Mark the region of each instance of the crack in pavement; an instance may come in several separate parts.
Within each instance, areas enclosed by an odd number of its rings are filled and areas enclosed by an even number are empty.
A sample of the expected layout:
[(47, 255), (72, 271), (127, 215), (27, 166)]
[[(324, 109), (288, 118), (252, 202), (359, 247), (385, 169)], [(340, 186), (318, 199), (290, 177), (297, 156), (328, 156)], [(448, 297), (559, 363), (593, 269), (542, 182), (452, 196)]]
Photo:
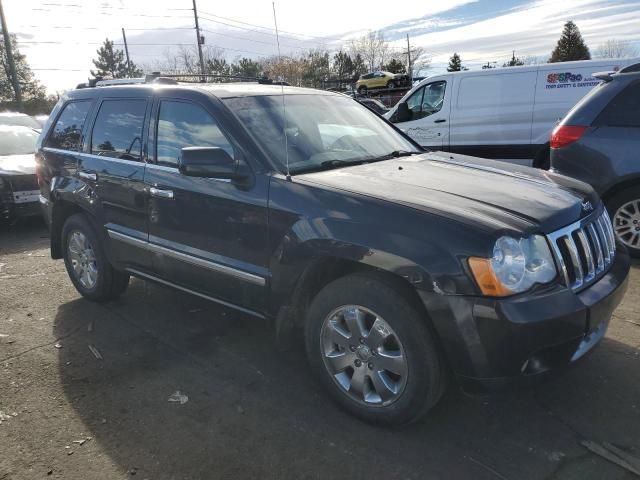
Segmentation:
[(70, 332), (62, 336), (61, 336), (50, 342), (34, 346), (29, 348), (25, 350), (9, 356), (0, 360), (0, 364), (1, 363), (17, 358), (23, 355), (36, 350), (42, 348), (53, 345), (61, 340), (65, 339), (70, 337), (76, 333), (81, 330), (82, 327), (77, 327)]

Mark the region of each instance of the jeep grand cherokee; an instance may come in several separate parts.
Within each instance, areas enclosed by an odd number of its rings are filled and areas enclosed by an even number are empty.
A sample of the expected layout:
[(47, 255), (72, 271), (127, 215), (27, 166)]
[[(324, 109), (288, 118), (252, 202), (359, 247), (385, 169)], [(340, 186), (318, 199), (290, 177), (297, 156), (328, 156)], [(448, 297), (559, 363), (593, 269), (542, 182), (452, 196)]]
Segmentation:
[(588, 185), (556, 174), (463, 156), (428, 152), (382, 118), (345, 96), (311, 89), (242, 84), (178, 85), (156, 83), (82, 88), (63, 95), (39, 141), (37, 156), (43, 206), (50, 229), (52, 258), (63, 258), (72, 283), (86, 299), (105, 302), (124, 293), (131, 276), (156, 282), (274, 322), (279, 339), (305, 340), (309, 364), (332, 397), (343, 407), (365, 420), (392, 425), (416, 420), (438, 402), (451, 376), (470, 386), (492, 386), (530, 378), (579, 359), (603, 338), (610, 318), (625, 290), (630, 261), (624, 247), (615, 241), (609, 218), (598, 197)]

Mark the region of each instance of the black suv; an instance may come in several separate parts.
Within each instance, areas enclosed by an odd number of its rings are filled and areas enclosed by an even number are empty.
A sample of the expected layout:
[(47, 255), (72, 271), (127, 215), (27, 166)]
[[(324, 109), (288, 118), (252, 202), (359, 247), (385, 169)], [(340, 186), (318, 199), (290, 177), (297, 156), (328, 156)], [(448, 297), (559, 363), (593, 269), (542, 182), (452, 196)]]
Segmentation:
[(625, 290), (630, 261), (624, 247), (616, 245), (609, 218), (598, 197), (587, 184), (559, 175), (470, 157), (426, 152), (394, 126), (344, 95), (302, 88), (243, 84), (166, 85), (150, 84), (82, 88), (63, 95), (39, 140), (37, 158), (43, 204), (50, 228), (52, 258), (63, 258), (71, 280), (83, 297), (100, 302), (112, 299), (125, 292), (130, 275), (185, 291), (260, 318), (274, 320), (279, 339), (303, 339), (293, 333), (303, 328), (309, 362), (334, 399), (354, 414), (369, 421), (393, 424), (416, 420), (439, 400), (452, 373), (467, 386), (496, 386), (512, 379), (526, 379), (579, 359), (600, 341)]
[(623, 68), (619, 73), (606, 72), (593, 75), (603, 81), (580, 101), (564, 118), (553, 132), (551, 142), (551, 166), (554, 171), (577, 178), (591, 184), (604, 201), (612, 217), (614, 229), (618, 237), (626, 246), (633, 257), (640, 257), (640, 164), (639, 160), (640, 142), (640, 63)]

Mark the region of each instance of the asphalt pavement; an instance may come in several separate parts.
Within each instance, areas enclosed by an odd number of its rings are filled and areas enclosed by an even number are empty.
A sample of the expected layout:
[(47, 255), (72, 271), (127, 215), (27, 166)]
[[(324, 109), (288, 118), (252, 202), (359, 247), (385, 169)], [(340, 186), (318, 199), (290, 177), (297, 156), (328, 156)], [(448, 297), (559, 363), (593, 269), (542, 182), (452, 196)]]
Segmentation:
[(600, 346), (589, 357), (532, 389), (469, 397), (453, 387), (423, 422), (398, 429), (375, 428), (347, 415), (331, 402), (313, 378), (300, 348), (283, 354), (277, 351), (271, 325), (186, 294), (134, 279), (121, 299), (104, 305), (82, 300), (69, 281), (62, 261), (50, 260), (48, 233), (40, 221), (30, 221), (0, 231), (0, 480), (53, 478), (68, 479), (381, 479), (638, 479), (631, 471), (585, 448), (584, 441), (597, 445), (614, 444), (633, 459), (640, 456), (640, 265), (633, 266), (629, 290)]

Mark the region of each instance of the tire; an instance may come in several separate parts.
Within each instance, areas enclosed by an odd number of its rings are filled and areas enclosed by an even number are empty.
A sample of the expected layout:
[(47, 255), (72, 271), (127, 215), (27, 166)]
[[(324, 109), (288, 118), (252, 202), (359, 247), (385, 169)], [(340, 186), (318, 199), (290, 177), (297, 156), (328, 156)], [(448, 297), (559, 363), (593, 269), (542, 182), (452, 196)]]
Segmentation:
[(391, 89), (395, 88), (395, 86), (394, 81), (389, 81), (386, 86), (387, 89)]
[(357, 91), (358, 91), (358, 94), (363, 95), (365, 95), (367, 92), (367, 87), (365, 86), (360, 86)]
[[(384, 277), (373, 274), (353, 274), (336, 280), (324, 287), (313, 300), (308, 312), (305, 328), (306, 351), (311, 368), (334, 400), (345, 410), (367, 422), (392, 426), (416, 421), (438, 402), (444, 391), (446, 372), (438, 346), (424, 316), (399, 286)], [(360, 323), (363, 341), (351, 332), (359, 330), (348, 326)]]
[(74, 214), (65, 221), (62, 231), (62, 249), (65, 265), (69, 276), (75, 287), (82, 296), (92, 301), (103, 302), (117, 298), (127, 289), (129, 281), (129, 274), (115, 270), (106, 257), (104, 247), (86, 216), (82, 214)]
[(631, 187), (615, 194), (606, 201), (606, 206), (612, 221), (613, 227), (617, 238), (624, 244), (632, 257), (636, 258), (640, 258), (640, 187)]

